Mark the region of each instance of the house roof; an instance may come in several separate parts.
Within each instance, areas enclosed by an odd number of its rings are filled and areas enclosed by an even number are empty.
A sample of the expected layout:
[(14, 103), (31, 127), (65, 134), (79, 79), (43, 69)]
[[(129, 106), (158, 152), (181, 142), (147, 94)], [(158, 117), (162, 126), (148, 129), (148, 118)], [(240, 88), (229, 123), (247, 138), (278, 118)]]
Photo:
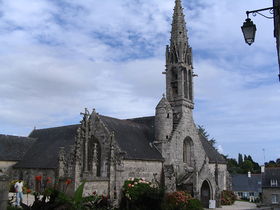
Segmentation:
[(15, 136), (9, 135), (4, 135), (0, 134), (0, 161), (18, 161), (22, 159), (24, 155), (31, 146), (35, 141), (34, 139), (26, 137)]
[(102, 120), (106, 125), (110, 131), (114, 131), (116, 141), (119, 146), (121, 150), (125, 152), (125, 159), (130, 159), (151, 160), (163, 160), (163, 159), (160, 153), (152, 144), (154, 140), (154, 117), (146, 117), (123, 120), (109, 117), (100, 116)]
[(232, 175), (232, 190), (236, 192), (261, 192), (261, 182), (262, 178), (261, 174), (251, 174), (251, 175), (250, 179), (247, 174), (236, 174)]
[[(263, 182), (263, 187), (265, 188), (269, 187), (275, 188), (275, 187), (280, 188), (280, 167), (275, 167), (273, 168), (265, 168), (265, 172), (263, 173), (262, 184)], [(277, 180), (277, 186), (273, 186), (273, 187), (271, 185), (271, 180)]]
[(37, 139), (37, 140), (31, 147), (28, 152), (19, 163), (14, 166), (20, 168), (56, 168), (58, 164), (58, 153), (60, 147), (65, 147), (67, 152), (67, 147), (75, 143), (75, 135), (79, 126), (80, 125), (72, 125), (68, 126), (57, 127), (44, 129), (33, 130), (29, 137)]
[(206, 138), (206, 137), (199, 133), (200, 140), (202, 144), (210, 163), (216, 163), (225, 164), (227, 163), (225, 158), (212, 146)]

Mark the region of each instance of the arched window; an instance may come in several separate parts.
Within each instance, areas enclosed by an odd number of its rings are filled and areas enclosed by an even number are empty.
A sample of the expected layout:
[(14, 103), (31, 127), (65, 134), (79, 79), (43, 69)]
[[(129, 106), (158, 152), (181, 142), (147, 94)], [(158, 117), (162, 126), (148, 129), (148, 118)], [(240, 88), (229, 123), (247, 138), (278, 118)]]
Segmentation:
[(183, 143), (183, 162), (187, 164), (189, 166), (193, 166), (193, 142), (191, 138), (190, 137), (186, 137)]
[(177, 97), (178, 93), (178, 74), (176, 68), (173, 68), (171, 71), (171, 81), (172, 93), (173, 97)]
[(186, 69), (185, 68), (183, 69), (184, 75), (184, 97), (187, 99), (189, 99), (188, 82), (188, 74)]

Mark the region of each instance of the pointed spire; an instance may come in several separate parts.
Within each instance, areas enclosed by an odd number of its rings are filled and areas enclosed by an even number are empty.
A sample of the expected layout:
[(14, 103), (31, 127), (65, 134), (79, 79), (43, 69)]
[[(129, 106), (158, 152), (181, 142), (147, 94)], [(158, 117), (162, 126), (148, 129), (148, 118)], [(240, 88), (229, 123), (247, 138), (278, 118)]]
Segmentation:
[(173, 18), (171, 35), (170, 46), (172, 46), (172, 44), (178, 43), (180, 42), (187, 43), (187, 34), (186, 25), (183, 12), (183, 8), (182, 5), (181, 0), (175, 0), (175, 4)]

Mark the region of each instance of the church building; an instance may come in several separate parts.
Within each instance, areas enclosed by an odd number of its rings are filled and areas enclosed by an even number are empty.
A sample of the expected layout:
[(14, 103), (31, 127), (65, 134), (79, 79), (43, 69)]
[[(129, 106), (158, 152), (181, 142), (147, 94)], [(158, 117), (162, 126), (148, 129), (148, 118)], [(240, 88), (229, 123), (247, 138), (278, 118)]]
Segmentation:
[[(193, 119), (194, 100), (193, 87), (193, 66), (192, 49), (189, 44), (181, 0), (176, 0), (174, 10), (170, 43), (166, 48), (166, 68), (164, 72), (166, 83), (166, 93), (155, 108), (155, 116), (127, 119), (118, 119), (102, 115), (95, 110), (85, 110), (80, 124), (42, 129), (34, 129), (27, 138), (34, 141), (21, 160), (13, 166), (12, 173), (15, 178), (21, 176), (30, 186), (35, 186), (34, 177), (39, 175), (61, 180), (70, 178), (73, 182), (71, 186), (73, 190), (77, 189), (81, 182), (85, 180), (85, 194), (95, 192), (99, 194), (108, 195), (110, 199), (117, 203), (122, 196), (121, 191), (124, 181), (132, 177), (142, 177), (147, 180), (162, 184), (168, 192), (179, 190), (184, 190), (201, 200), (205, 207), (208, 206), (209, 200), (215, 200), (219, 205), (221, 191), (226, 189), (227, 183), (227, 170), (226, 161), (198, 130)], [(159, 69), (159, 73), (163, 72)]]

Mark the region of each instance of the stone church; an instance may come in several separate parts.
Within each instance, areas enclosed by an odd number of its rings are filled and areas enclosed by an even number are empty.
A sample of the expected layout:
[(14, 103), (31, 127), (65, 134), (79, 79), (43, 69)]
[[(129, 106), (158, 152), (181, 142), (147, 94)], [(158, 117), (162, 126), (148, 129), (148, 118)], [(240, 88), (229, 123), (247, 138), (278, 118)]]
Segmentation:
[(176, 0), (174, 10), (171, 34), (170, 45), (166, 47), (166, 68), (164, 72), (166, 80), (166, 93), (159, 102), (155, 109), (155, 116), (127, 119), (118, 119), (98, 114), (95, 109), (90, 112), (86, 109), (80, 124), (42, 129), (34, 129), (27, 138), (34, 141), (21, 160), (14, 165), (11, 172), (14, 177), (21, 176), (30, 186), (34, 186), (34, 176), (39, 175), (55, 178), (69, 178), (73, 179), (72, 190), (76, 189), (82, 181), (85, 181), (85, 194), (95, 191), (100, 194), (104, 194), (117, 203), (121, 197), (121, 189), (125, 180), (131, 177), (143, 177), (147, 180), (156, 182), (165, 186), (166, 191), (185, 190), (189, 192), (195, 197), (200, 199), (206, 207), (211, 199), (219, 202), (221, 191), (226, 189), (227, 175), (226, 161), (198, 130), (193, 119), (194, 100), (193, 87), (193, 80), (194, 74), (193, 70), (192, 49), (189, 44), (181, 0)]

